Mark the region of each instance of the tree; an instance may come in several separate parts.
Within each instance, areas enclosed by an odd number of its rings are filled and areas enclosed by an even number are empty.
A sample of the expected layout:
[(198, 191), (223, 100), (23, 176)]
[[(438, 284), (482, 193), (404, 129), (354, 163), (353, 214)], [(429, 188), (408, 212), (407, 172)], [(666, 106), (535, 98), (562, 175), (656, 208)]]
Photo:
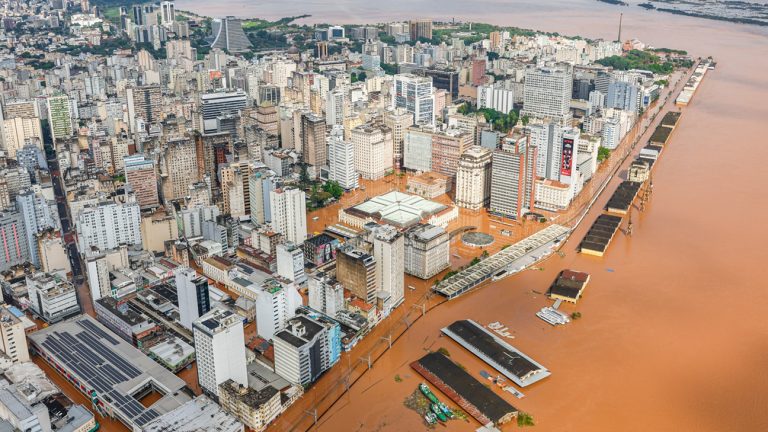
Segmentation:
[(600, 146), (598, 150), (598, 155), (597, 159), (599, 163), (605, 160), (610, 156), (611, 152), (611, 150), (607, 148)]
[(523, 116), (521, 121), (523, 126), (527, 126), (528, 122), (529, 124), (530, 119), (528, 115), (524, 115), (526, 116)]
[(338, 199), (343, 195), (344, 189), (340, 186), (338, 182), (333, 180), (326, 182), (323, 186), (323, 190), (331, 195), (333, 198)]

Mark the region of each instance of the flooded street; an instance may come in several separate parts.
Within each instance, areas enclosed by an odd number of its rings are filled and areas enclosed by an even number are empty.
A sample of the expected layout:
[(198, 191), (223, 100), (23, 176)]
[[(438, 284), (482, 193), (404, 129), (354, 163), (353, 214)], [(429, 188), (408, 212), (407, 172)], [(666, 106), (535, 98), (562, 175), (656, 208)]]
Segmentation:
[[(768, 325), (763, 315), (768, 294), (760, 279), (768, 231), (761, 217), (768, 209), (763, 186), (768, 149), (762, 126), (768, 116), (768, 31), (760, 28), (663, 14), (634, 7), (620, 8), (587, 0), (541, 3), (481, 1), (471, 3), (441, 2), (441, 13), (474, 20), (598, 38), (616, 38), (618, 14), (624, 12), (623, 37), (636, 37), (655, 46), (685, 49), (695, 55), (713, 55), (718, 62), (717, 70), (707, 75), (654, 170), (654, 193), (644, 213), (635, 212), (633, 237), (618, 234), (603, 259), (578, 255), (575, 249), (597, 212), (593, 212), (564, 247), (565, 257), (553, 256), (542, 264), (544, 271), (528, 271), (437, 307), (420, 319), (320, 421), (320, 431), (424, 430), (423, 420), (401, 404), (421, 380), (407, 365), (428, 351), (443, 347), (474, 376), (492, 369), (452, 342), (439, 336), (439, 329), (457, 319), (470, 318), (486, 324), (497, 320), (510, 328), (516, 337), (511, 343), (552, 371), (552, 376), (524, 390), (525, 399), (502, 396), (521, 410), (533, 414), (538, 430), (547, 431), (685, 431), (768, 431), (768, 377), (762, 372), (768, 364)], [(273, 18), (310, 12), (313, 22), (367, 22), (434, 15), (432, 2), (392, 2), (380, 7), (346, 0), (326, 9), (327, 2), (270, 2), (242, 9), (242, 15)], [(566, 268), (589, 272), (593, 279), (579, 303), (564, 309), (581, 312), (584, 317), (564, 327), (554, 329), (533, 315), (550, 302), (532, 291), (544, 292), (559, 271)], [(216, 15), (215, 6), (204, 7), (196, 0), (181, 0), (178, 8)], [(449, 422), (449, 430), (475, 430), (477, 422)]]

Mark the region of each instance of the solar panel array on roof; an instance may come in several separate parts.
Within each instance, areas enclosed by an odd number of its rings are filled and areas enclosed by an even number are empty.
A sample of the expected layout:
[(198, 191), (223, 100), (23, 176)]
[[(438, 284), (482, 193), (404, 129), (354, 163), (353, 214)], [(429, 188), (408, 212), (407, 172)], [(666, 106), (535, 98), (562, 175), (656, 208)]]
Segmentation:
[(119, 344), (117, 340), (86, 318), (82, 318), (74, 322), (78, 327), (68, 327), (72, 329), (83, 329), (79, 331), (53, 330), (39, 344), (53, 355), (67, 369), (72, 371), (88, 390), (95, 390), (98, 396), (133, 422), (142, 426), (160, 415), (156, 410), (146, 408), (132, 396), (126, 395), (115, 387), (140, 376), (144, 373), (118, 354), (108, 345), (101, 341), (106, 341), (115, 346)]

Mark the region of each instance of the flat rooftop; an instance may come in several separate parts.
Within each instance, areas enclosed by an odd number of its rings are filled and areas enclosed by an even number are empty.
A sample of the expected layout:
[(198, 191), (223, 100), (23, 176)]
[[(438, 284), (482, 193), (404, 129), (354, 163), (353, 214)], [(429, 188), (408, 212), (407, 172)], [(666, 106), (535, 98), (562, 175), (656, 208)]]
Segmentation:
[(510, 420), (517, 415), (518, 410), (472, 376), (441, 353), (433, 352), (412, 363), (411, 367), (421, 374), (431, 383), (484, 425), (488, 423), (500, 424)]
[(641, 183), (629, 181), (623, 181), (614, 192), (606, 205), (606, 210), (621, 213), (626, 213), (629, 209), (637, 195), (641, 186)]
[[(143, 426), (152, 420), (177, 408), (191, 399), (187, 392), (181, 391), (185, 386), (185, 382), (120, 338), (90, 316), (81, 315), (28, 335), (31, 344), (49, 363), (62, 368), (75, 384), (85, 393), (112, 408), (114, 415), (131, 429)], [(163, 395), (149, 407), (145, 407), (138, 399), (149, 386)]]
[(621, 223), (622, 218), (618, 216), (603, 214), (597, 218), (590, 229), (585, 236), (580, 244), (580, 252), (595, 254), (601, 256), (605, 251), (613, 238)]
[(143, 432), (196, 432), (201, 431), (234, 432), (243, 431), (243, 425), (234, 417), (221, 409), (219, 405), (204, 395), (187, 402), (177, 409), (157, 418), (143, 428)]
[(459, 320), (442, 329), (442, 332), (513, 381), (521, 387), (530, 385), (550, 375), (550, 371), (514, 347), (503, 341), (472, 320)]

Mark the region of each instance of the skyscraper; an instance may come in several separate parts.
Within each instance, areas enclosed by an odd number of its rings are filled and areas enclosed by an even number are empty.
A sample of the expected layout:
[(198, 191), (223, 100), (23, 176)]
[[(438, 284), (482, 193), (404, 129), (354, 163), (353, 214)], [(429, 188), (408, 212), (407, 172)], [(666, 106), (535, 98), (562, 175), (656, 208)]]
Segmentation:
[(78, 250), (82, 253), (93, 247), (103, 250), (112, 249), (122, 245), (142, 245), (140, 226), (141, 222), (139, 205), (135, 202), (120, 203), (110, 202), (102, 202), (97, 205), (86, 207), (77, 215)]
[(326, 122), (322, 117), (312, 113), (303, 113), (301, 117), (301, 134), (303, 161), (312, 166), (323, 166), (327, 164), (327, 147), (325, 135), (326, 135)]
[(212, 310), (194, 321), (193, 328), (194, 342), (196, 353), (198, 381), (204, 392), (215, 397), (218, 397), (218, 385), (230, 379), (243, 386), (248, 386), (248, 380), (243, 323), (243, 318), (227, 308), (220, 307)]
[(379, 279), (378, 286), (378, 296), (383, 302), (383, 313), (387, 314), (404, 301), (404, 277), (405, 273), (404, 250), (404, 237), (402, 233), (392, 226), (386, 225), (375, 228), (372, 235), (373, 253), (378, 268), (377, 275)]
[(372, 305), (376, 305), (379, 283), (379, 278), (377, 275), (378, 268), (376, 262), (376, 258), (372, 255), (363, 251), (350, 246), (345, 246), (337, 252), (337, 280), (354, 295), (364, 301)]
[(521, 115), (544, 120), (548, 119), (564, 126), (568, 124), (571, 118), (570, 105), (573, 81), (572, 66), (565, 64), (559, 64), (552, 66), (527, 68), (525, 75), (523, 108)]
[(181, 324), (185, 327), (191, 330), (193, 322), (206, 313), (211, 310), (211, 303), (207, 278), (199, 275), (190, 268), (185, 268), (176, 274), (175, 283), (177, 291), (180, 319)]
[(416, 41), (421, 38), (428, 39), (432, 39), (432, 30), (433, 24), (431, 19), (417, 19), (409, 21), (410, 33), (410, 38), (412, 41)]
[(352, 142), (344, 140), (344, 129), (340, 126), (335, 126), (332, 131), (329, 141), (329, 179), (338, 182), (341, 187), (347, 190), (356, 189), (358, 186), (358, 174), (355, 168), (354, 145)]
[(455, 201), (458, 206), (472, 210), (478, 210), (488, 205), (490, 198), (491, 174), (491, 168), (492, 150), (478, 146), (475, 146), (470, 148), (462, 154), (459, 160), (456, 178), (455, 197)]
[(394, 76), (394, 89), (391, 108), (403, 108), (414, 116), (414, 123), (421, 124), (434, 125), (435, 119), (435, 111), (434, 113), (435, 102), (434, 89), (432, 85), (432, 79), (427, 77), (422, 77), (411, 74), (399, 74)]
[(527, 137), (518, 136), (513, 138), (505, 138), (502, 148), (494, 151), (492, 159), (492, 167), (490, 207), (490, 212), (514, 219), (520, 219), (526, 211), (532, 209), (535, 202), (536, 156), (536, 147), (529, 144)]
[(70, 100), (67, 95), (61, 94), (56, 96), (51, 96), (47, 98), (48, 115), (49, 125), (54, 142), (71, 137), (73, 133), (72, 109)]
[(159, 205), (157, 178), (154, 161), (141, 154), (135, 154), (124, 158), (126, 181), (131, 187), (141, 208), (155, 207)]
[(198, 159), (195, 151), (196, 147), (191, 137), (181, 136), (170, 138), (167, 143), (164, 154), (165, 168), (162, 174), (163, 180), (163, 194), (164, 200), (171, 200), (185, 197), (191, 185), (198, 181)]
[(2, 211), (0, 214), (0, 246), (0, 271), (8, 270), (11, 267), (28, 261), (30, 257), (30, 253), (26, 239), (26, 232), (24, 226), (23, 218), (20, 212), (16, 211)]
[(211, 23), (212, 29), (213, 41), (210, 48), (217, 48), (228, 51), (232, 53), (245, 52), (251, 47), (250, 41), (243, 31), (241, 20), (231, 16), (221, 19), (213, 19)]
[(306, 195), (302, 190), (295, 188), (281, 188), (270, 191), (270, 204), (272, 216), (272, 226), (274, 231), (284, 235), (286, 240), (297, 244), (301, 244), (306, 240), (307, 236), (306, 205)]
[(262, 224), (271, 222), (272, 218), (271, 213), (270, 192), (275, 189), (275, 176), (273, 172), (264, 168), (253, 171), (249, 177), (249, 195), (251, 218), (252, 223)]
[(269, 340), (273, 339), (275, 333), (286, 325), (288, 321), (295, 316), (297, 308), (302, 305), (302, 299), (295, 285), (291, 283), (287, 284), (283, 284), (276, 279), (267, 279), (263, 284), (256, 297), (256, 326), (260, 337)]
[(384, 177), (388, 171), (392, 170), (393, 162), (393, 140), (391, 130), (381, 123), (373, 124), (369, 123), (355, 127), (351, 133), (351, 140), (354, 146), (354, 151), (355, 169), (363, 178), (374, 180)]
[(137, 120), (141, 120), (140, 124), (144, 124), (146, 128), (153, 124), (160, 122), (162, 119), (163, 108), (162, 101), (162, 93), (159, 85), (142, 86), (126, 88), (126, 97), (128, 109), (129, 125), (129, 129), (133, 132), (137, 132)]
[(407, 129), (414, 124), (414, 116), (403, 108), (399, 108), (397, 109), (386, 111), (383, 117), (384, 124), (391, 129), (393, 137), (393, 162), (396, 168), (402, 168), (404, 151), (404, 142)]

